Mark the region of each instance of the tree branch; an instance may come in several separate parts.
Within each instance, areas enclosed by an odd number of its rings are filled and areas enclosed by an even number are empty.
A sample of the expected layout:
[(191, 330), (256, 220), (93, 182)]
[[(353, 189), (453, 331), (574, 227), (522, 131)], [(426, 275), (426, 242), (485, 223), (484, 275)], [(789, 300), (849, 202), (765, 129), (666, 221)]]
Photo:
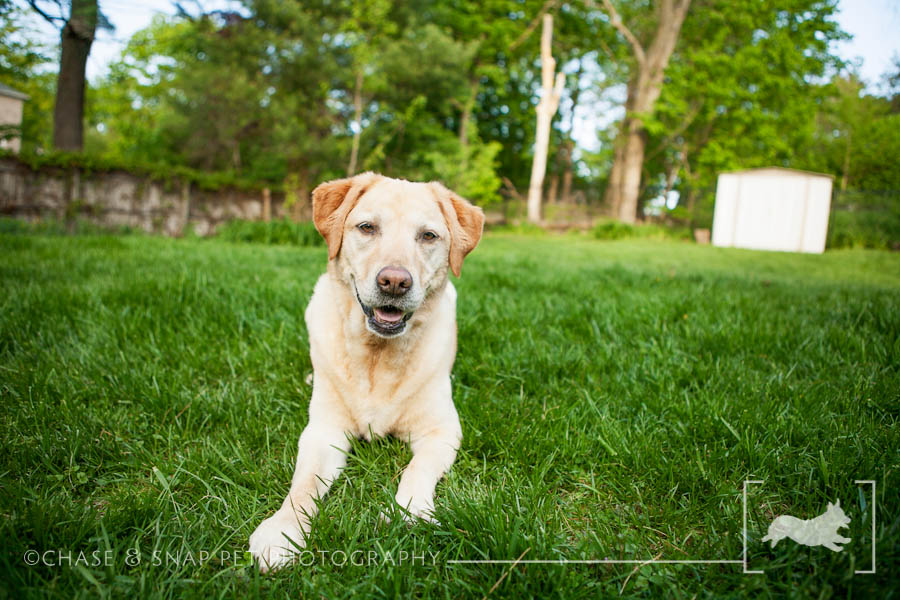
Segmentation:
[(544, 14), (556, 6), (559, 0), (547, 0), (539, 12), (518, 38), (509, 45), (509, 52), (512, 52), (527, 39), (541, 21)]
[[(624, 23), (610, 0), (602, 0), (607, 13), (609, 14), (611, 25), (624, 36), (631, 46), (636, 60), (639, 66), (643, 68), (646, 61), (646, 52), (638, 39)], [(587, 0), (587, 3), (596, 9), (598, 8), (593, 0)]]
[(66, 19), (61, 17), (57, 17), (49, 15), (39, 8), (35, 0), (28, 0), (29, 6), (48, 22), (55, 26), (57, 22), (61, 22), (64, 24), (66, 23)]

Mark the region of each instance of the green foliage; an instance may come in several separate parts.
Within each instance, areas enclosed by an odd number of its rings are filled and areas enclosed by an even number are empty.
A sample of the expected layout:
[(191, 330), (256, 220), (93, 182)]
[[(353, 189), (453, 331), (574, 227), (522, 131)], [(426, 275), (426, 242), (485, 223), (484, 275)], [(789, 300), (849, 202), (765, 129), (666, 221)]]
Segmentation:
[[(900, 152), (900, 113), (894, 107), (891, 99), (864, 93), (863, 84), (852, 74), (845, 77), (834, 77), (829, 86), (829, 95), (818, 115), (819, 126), (816, 135), (816, 146), (810, 153), (809, 161), (815, 168), (840, 175), (836, 183), (843, 189), (857, 191), (880, 192), (891, 191), (900, 192), (900, 169), (895, 158)], [(899, 193), (894, 195), (896, 200), (900, 200)], [(900, 91), (895, 97), (900, 99)]]
[(497, 192), (501, 183), (496, 171), (496, 157), (500, 150), (500, 144), (496, 142), (484, 144), (476, 140), (469, 143), (466, 147), (462, 147), (456, 138), (451, 138), (445, 152), (435, 151), (426, 153), (426, 159), (430, 162), (434, 173), (434, 177), (464, 197), (484, 207), (489, 207), (498, 203), (500, 199)]
[(258, 221), (231, 220), (218, 228), (217, 235), (220, 239), (231, 242), (256, 243), (279, 245), (308, 246), (324, 246), (324, 241), (312, 222), (296, 222), (285, 219), (268, 222)]
[(139, 231), (127, 226), (105, 227), (81, 218), (76, 218), (65, 221), (53, 218), (44, 218), (32, 221), (6, 217), (0, 217), (0, 234), (30, 234), (53, 235), (133, 235)]
[(890, 250), (900, 250), (900, 192), (877, 194), (869, 192), (845, 192), (836, 194), (831, 211), (827, 243), (827, 248), (870, 248)]
[(540, 226), (526, 221), (515, 224), (485, 225), (486, 229), (492, 233), (501, 234), (525, 235), (532, 236), (542, 236), (547, 234), (547, 230)]
[(596, 225), (591, 232), (594, 238), (604, 240), (615, 240), (636, 238), (641, 239), (670, 240), (692, 240), (689, 229), (682, 227), (673, 227), (656, 224), (641, 224), (633, 225), (615, 221), (606, 221)]
[[(406, 179), (438, 179), (483, 206), (493, 206), (529, 186), (539, 80), (540, 11), (554, 14), (553, 55), (566, 80), (564, 96), (552, 126), (546, 185), (568, 176), (580, 202), (597, 203), (606, 185), (618, 122), (599, 132), (601, 147), (592, 154), (579, 147), (569, 154), (576, 128), (619, 105), (633, 69), (634, 55), (597, 3), (566, 3), (526, 0), (362, 2), (245, 0), (236, 12), (181, 10), (177, 16), (160, 15), (134, 36), (103, 78), (87, 88), (86, 164), (190, 179), (202, 187), (284, 188), (291, 197), (305, 197), (318, 182), (346, 175), (355, 134), (360, 135), (356, 171), (371, 170)], [(900, 190), (900, 171), (893, 157), (900, 155), (900, 67), (881, 97), (865, 93), (834, 53), (835, 42), (846, 37), (836, 23), (836, 0), (694, 0), (665, 76), (665, 85), (653, 113), (644, 115), (648, 143), (643, 169), (642, 200), (646, 205), (672, 186), (682, 199), (671, 219), (694, 226), (710, 225), (716, 179), (721, 171), (772, 165), (830, 172), (846, 190)], [(0, 81), (29, 94), (22, 131), (27, 155), (48, 151), (55, 75), (47, 69), (53, 51), (33, 42), (26, 10), (11, 4), (0, 16)], [(647, 45), (655, 29), (659, 0), (616, 3), (623, 20)], [(575, 102), (582, 118), (573, 119)]]
[(5, 150), (0, 150), (0, 157), (20, 162), (35, 170), (47, 167), (66, 169), (78, 168), (87, 174), (93, 172), (106, 172), (120, 170), (168, 182), (187, 181), (204, 190), (219, 190), (228, 187), (248, 191), (260, 190), (266, 187), (278, 190), (267, 182), (249, 179), (234, 172), (208, 172), (181, 166), (168, 166), (163, 164), (118, 158), (105, 155), (51, 151), (39, 154), (24, 151), (18, 154)]
[[(889, 598), (896, 587), (900, 525), (897, 391), (900, 387), (900, 253), (842, 250), (815, 257), (631, 240), (605, 243), (561, 237), (488, 236), (467, 259), (458, 287), (459, 347), (451, 383), (464, 434), (456, 462), (436, 489), (437, 524), (378, 523), (394, 502), (398, 475), (411, 459), (407, 444), (395, 438), (353, 443), (346, 467), (322, 502), (308, 545), (317, 560), (262, 577), (242, 557), (253, 528), (281, 504), (290, 481), (299, 435), (308, 420), (310, 359), (303, 310), (326, 261), (325, 249), (141, 237), (0, 235), (0, 386), (4, 401), (0, 431), (0, 526), (6, 559), (0, 562), (0, 588), (9, 598), (332, 598), (483, 598), (556, 598)], [(773, 514), (813, 517), (837, 497), (851, 518), (850, 543), (839, 553), (782, 542), (773, 550), (759, 543)], [(731, 559), (735, 565), (457, 564), (458, 559), (514, 560), (524, 553), (524, 559)], [(111, 551), (110, 566), (28, 566), (24, 553), (31, 551)], [(877, 575), (852, 575), (871, 564), (871, 497), (854, 479), (877, 479)], [(742, 482), (749, 478), (768, 482), (748, 489), (747, 558), (765, 576), (742, 574)], [(378, 563), (334, 565), (329, 556), (376, 551)], [(426, 555), (425, 562), (395, 564), (400, 551)]]
[(691, 197), (690, 190), (714, 190), (719, 172), (763, 166), (811, 168), (807, 149), (814, 146), (817, 114), (829, 89), (818, 83), (842, 65), (832, 52), (833, 42), (845, 37), (835, 21), (836, 3), (817, 0), (796, 0), (787, 4), (774, 0), (710, 0), (692, 8), (684, 24), (681, 37), (666, 74), (666, 83), (649, 127), (651, 133), (645, 167), (646, 180), (645, 197), (652, 198), (664, 188), (667, 174), (673, 169), (677, 172), (676, 186), (691, 213), (711, 214), (712, 193)]
[(53, 52), (36, 41), (42, 38), (41, 34), (27, 24), (27, 10), (17, 5), (11, 5), (6, 9), (0, 10), (0, 82), (29, 96), (23, 107), (22, 123), (20, 128), (4, 127), (0, 132), (0, 138), (16, 136), (21, 137), (21, 145), (24, 152), (45, 151), (52, 147), (52, 117), (55, 89), (55, 74), (46, 69)]

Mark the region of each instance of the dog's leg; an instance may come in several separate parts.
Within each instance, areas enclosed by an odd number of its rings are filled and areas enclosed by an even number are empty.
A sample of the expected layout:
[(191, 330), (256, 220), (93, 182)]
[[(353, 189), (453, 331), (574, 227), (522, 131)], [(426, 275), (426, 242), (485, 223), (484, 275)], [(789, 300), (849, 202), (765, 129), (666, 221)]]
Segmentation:
[(427, 434), (411, 440), (412, 460), (403, 472), (395, 499), (397, 503), (415, 517), (434, 522), (433, 513), (433, 497), (436, 484), (453, 463), (462, 438), (461, 430), (458, 419), (454, 414), (453, 422), (431, 431)]
[(341, 428), (312, 422), (303, 430), (298, 443), (298, 456), (290, 490), (281, 507), (275, 514), (262, 522), (250, 537), (250, 551), (258, 562), (261, 571), (273, 570), (290, 563), (298, 549), (305, 546), (305, 536), (309, 529), (309, 521), (317, 511), (316, 500), (324, 495), (345, 465), (350, 442), (346, 434)]

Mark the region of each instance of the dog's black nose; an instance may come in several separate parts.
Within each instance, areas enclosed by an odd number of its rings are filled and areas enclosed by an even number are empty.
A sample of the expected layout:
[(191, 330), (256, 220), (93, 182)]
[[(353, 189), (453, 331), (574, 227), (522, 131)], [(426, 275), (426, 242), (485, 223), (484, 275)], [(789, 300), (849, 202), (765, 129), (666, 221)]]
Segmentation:
[(401, 296), (408, 292), (411, 287), (413, 282), (412, 277), (408, 270), (402, 267), (393, 266), (383, 267), (376, 277), (377, 283), (382, 292), (394, 296)]

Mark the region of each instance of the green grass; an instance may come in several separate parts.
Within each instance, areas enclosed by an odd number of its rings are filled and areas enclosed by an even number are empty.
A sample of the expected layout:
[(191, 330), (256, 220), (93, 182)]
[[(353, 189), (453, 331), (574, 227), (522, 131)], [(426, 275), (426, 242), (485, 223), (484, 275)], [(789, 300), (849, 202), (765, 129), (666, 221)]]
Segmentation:
[(234, 220), (221, 225), (217, 231), (217, 236), (225, 241), (285, 245), (310, 246), (324, 246), (324, 240), (311, 222), (295, 222), (285, 218), (268, 222), (258, 221)]
[[(454, 372), (454, 397), (464, 429), (463, 447), (450, 474), (437, 486), (437, 515), (443, 525), (378, 524), (378, 514), (389, 506), (410, 451), (395, 439), (355, 443), (344, 475), (324, 500), (310, 539), (315, 563), (262, 577), (240, 556), (255, 525), (279, 506), (291, 477), (297, 439), (307, 420), (309, 362), (303, 310), (326, 257), (324, 249), (131, 236), (54, 236), (9, 232), (0, 236), (0, 390), (2, 406), (0, 597), (429, 597), (458, 598), (489, 597), (866, 597), (897, 598), (900, 441), (900, 255), (856, 249), (815, 256), (763, 253), (648, 240), (608, 242), (570, 236), (491, 235), (467, 260), (459, 283), (459, 352)], [(838, 497), (852, 519), (851, 542), (840, 554), (783, 541), (773, 551), (758, 542), (773, 514), (813, 517)], [(749, 564), (766, 575), (744, 575), (740, 564), (631, 565), (549, 564), (453, 564), (453, 559), (741, 559), (742, 489), (744, 479), (765, 480), (749, 493)], [(110, 565), (27, 566), (27, 552), (110, 551)], [(870, 568), (871, 495), (855, 479), (878, 480), (877, 575), (854, 575), (853, 570)], [(376, 552), (374, 564), (338, 566), (340, 555), (321, 552)], [(204, 553), (234, 552), (241, 558), (193, 564)], [(426, 555), (425, 563), (394, 565), (402, 552)]]
[(633, 238), (663, 240), (692, 240), (692, 235), (688, 227), (679, 227), (653, 223), (639, 224), (630, 224), (612, 220), (601, 222), (594, 226), (591, 232), (596, 239), (607, 240), (616, 240)]

